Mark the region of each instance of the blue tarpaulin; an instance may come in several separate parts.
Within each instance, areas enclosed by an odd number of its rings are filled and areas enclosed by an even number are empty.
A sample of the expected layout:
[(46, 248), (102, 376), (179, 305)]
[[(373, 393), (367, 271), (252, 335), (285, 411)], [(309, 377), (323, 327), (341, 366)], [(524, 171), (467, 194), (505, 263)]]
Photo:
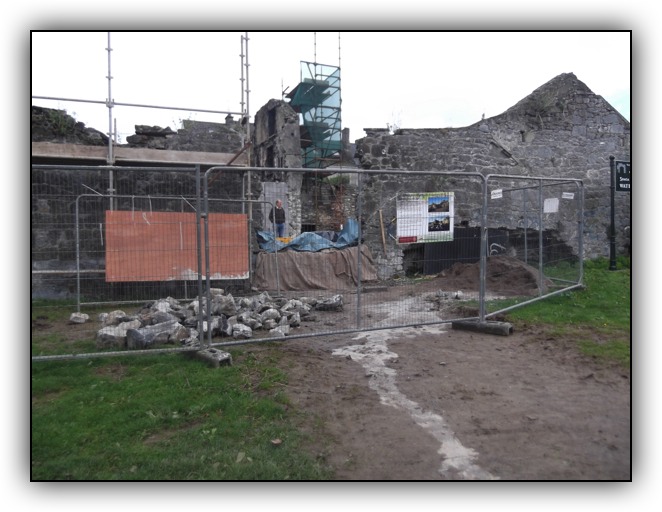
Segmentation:
[(358, 244), (358, 222), (354, 219), (348, 219), (335, 240), (329, 239), (328, 232), (324, 232), (324, 236), (311, 232), (305, 232), (292, 239), (289, 243), (284, 243), (276, 238), (274, 232), (262, 231), (258, 230), (256, 233), (258, 243), (261, 249), (267, 252), (274, 252), (288, 249), (301, 252), (317, 252), (326, 249), (341, 249)]

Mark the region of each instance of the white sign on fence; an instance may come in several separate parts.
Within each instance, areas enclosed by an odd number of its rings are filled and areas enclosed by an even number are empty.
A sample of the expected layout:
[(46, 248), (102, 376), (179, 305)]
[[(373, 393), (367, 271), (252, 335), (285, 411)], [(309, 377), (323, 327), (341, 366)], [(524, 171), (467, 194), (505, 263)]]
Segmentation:
[(454, 192), (436, 192), (432, 193), (406, 193), (397, 198), (397, 241), (401, 244), (453, 241), (454, 196)]

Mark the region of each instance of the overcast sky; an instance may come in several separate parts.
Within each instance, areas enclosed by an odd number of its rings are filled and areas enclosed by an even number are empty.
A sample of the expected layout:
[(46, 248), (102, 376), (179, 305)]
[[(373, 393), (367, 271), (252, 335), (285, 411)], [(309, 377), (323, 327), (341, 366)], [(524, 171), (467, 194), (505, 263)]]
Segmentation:
[[(629, 32), (508, 32), (504, 31), (478, 32), (177, 32), (110, 32), (112, 100), (122, 103), (236, 112), (242, 111), (242, 36), (248, 36), (244, 90), (243, 102), (248, 105), (251, 118), (270, 98), (280, 98), (284, 88), (292, 89), (300, 80), (300, 61), (316, 62), (341, 67), (342, 127), (349, 128), (351, 141), (364, 136), (363, 128), (385, 128), (389, 123), (403, 128), (429, 128), (462, 127), (501, 113), (560, 73), (572, 72), (595, 93), (602, 96), (625, 117), (630, 120), (631, 49)], [(31, 95), (101, 101), (108, 99), (108, 32), (31, 32)], [(134, 124), (179, 128), (182, 119), (223, 122), (226, 114), (116, 106), (113, 113), (121, 143), (134, 132)], [(108, 109), (102, 104), (33, 99), (32, 104), (63, 109), (88, 126), (107, 133), (109, 125)]]

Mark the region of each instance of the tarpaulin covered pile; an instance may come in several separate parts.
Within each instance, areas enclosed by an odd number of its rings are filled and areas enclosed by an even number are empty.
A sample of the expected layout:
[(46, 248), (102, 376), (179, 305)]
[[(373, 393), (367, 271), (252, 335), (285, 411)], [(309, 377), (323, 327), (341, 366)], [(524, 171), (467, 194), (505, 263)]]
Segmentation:
[[(276, 239), (272, 233), (258, 231), (258, 240), (263, 251), (257, 254), (253, 285), (259, 289), (293, 291), (317, 289), (330, 290), (345, 290), (355, 288), (359, 281), (358, 223), (351, 218), (336, 237), (319, 235), (315, 233), (303, 233), (285, 244)], [(360, 275), (362, 283), (378, 280), (371, 252), (367, 246), (361, 245)]]

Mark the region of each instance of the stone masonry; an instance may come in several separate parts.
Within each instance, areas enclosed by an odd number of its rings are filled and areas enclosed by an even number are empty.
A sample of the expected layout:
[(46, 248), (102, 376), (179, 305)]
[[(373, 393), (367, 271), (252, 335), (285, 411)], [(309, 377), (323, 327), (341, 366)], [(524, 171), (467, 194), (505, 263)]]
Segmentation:
[[(610, 155), (617, 160), (630, 161), (630, 124), (601, 97), (595, 94), (571, 72), (557, 76), (502, 114), (463, 128), (421, 129), (401, 129), (392, 134), (386, 129), (366, 129), (366, 137), (356, 141), (357, 156), (363, 169), (401, 169), (419, 171), (453, 171), (581, 179), (585, 187), (584, 254), (587, 258), (609, 255), (610, 199)], [(616, 193), (615, 209), (617, 254), (630, 254), (630, 193)], [(576, 239), (576, 225), (562, 227), (567, 240)], [(459, 208), (474, 208), (477, 204), (470, 200)], [(514, 218), (509, 227), (517, 227)], [(475, 226), (480, 219), (471, 219)]]
[[(609, 255), (610, 197), (610, 155), (620, 160), (630, 161), (630, 123), (571, 73), (557, 76), (503, 113), (462, 128), (400, 129), (392, 133), (385, 129), (364, 128), (366, 135), (355, 142), (355, 161), (362, 169), (494, 174), (581, 179), (585, 185), (584, 254), (586, 258)], [(338, 229), (342, 219), (355, 215), (356, 185), (348, 182), (307, 184), (303, 175), (267, 170), (274, 167), (293, 168), (302, 166), (297, 115), (285, 101), (271, 100), (256, 113), (255, 124), (250, 126), (251, 165), (265, 168), (263, 173), (253, 173), (250, 193), (253, 199), (260, 199), (263, 182), (286, 180), (288, 206), (295, 228), (307, 223), (315, 224), (317, 229)], [(105, 193), (108, 188), (107, 175), (100, 166), (100, 171), (88, 170), (77, 176), (63, 170), (58, 178), (39, 170), (32, 173), (32, 223), (33, 269), (75, 269), (72, 205), (76, 197), (91, 190)], [(127, 146), (166, 150), (238, 153), (245, 147), (248, 137), (245, 122), (227, 118), (225, 124), (185, 121), (179, 131), (158, 127), (136, 126), (136, 134), (127, 138)], [(109, 142), (104, 134), (75, 121), (62, 111), (32, 107), (31, 140), (103, 146)], [(114, 185), (115, 193), (139, 196), (173, 195), (178, 197), (195, 193), (195, 183), (190, 176), (143, 172), (118, 174)], [(617, 253), (628, 255), (630, 251), (630, 193), (616, 193), (616, 231)], [(400, 187), (397, 176), (365, 180), (362, 189), (363, 210), (376, 212), (381, 208), (380, 197)], [(480, 198), (456, 196), (456, 212), (473, 227), (480, 225), (479, 210)], [(241, 181), (231, 182), (225, 174), (223, 179), (214, 181), (210, 192), (217, 198), (237, 199), (242, 193)], [(556, 235), (576, 252), (577, 225), (558, 225)], [(310, 200), (311, 196), (333, 199), (333, 205), (321, 216), (311, 217)], [(396, 246), (385, 259), (403, 260), (402, 251)], [(381, 247), (381, 240), (365, 238), (372, 249)], [(517, 229), (517, 220), (512, 218), (508, 225), (488, 227)], [(182, 208), (180, 201), (167, 207), (176, 212)], [(132, 204), (117, 206), (133, 208), (132, 198), (123, 200)], [(388, 220), (394, 212), (385, 212)]]

